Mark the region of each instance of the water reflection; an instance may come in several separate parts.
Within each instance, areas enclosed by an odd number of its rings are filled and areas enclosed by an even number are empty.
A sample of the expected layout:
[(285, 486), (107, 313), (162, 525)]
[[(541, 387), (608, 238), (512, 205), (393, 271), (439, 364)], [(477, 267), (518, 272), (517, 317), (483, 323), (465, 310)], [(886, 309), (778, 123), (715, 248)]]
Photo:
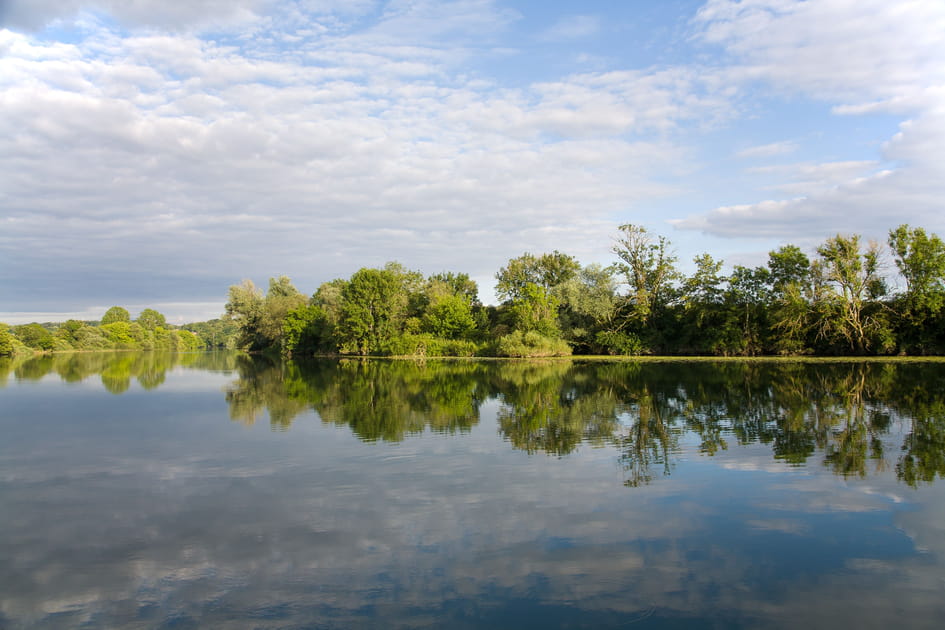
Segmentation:
[[(710, 457), (729, 448), (729, 442), (769, 444), (773, 458), (798, 467), (816, 457), (837, 475), (861, 477), (893, 467), (907, 484), (929, 483), (945, 473), (942, 451), (945, 446), (945, 382), (942, 364), (878, 363), (681, 362), (639, 363), (408, 361), (322, 361), (288, 364), (243, 356), (236, 364), (240, 378), (225, 392), (233, 419), (252, 424), (266, 413), (274, 428), (287, 429), (298, 416), (314, 410), (323, 422), (347, 426), (363, 441), (399, 441), (425, 430), (463, 432), (478, 423), (480, 405), (491, 398), (499, 402), (498, 423), (502, 435), (515, 449), (564, 457), (582, 445), (616, 447), (628, 486), (640, 486), (672, 473), (684, 435), (697, 436), (699, 452)], [(894, 420), (911, 428), (898, 450), (889, 444)]]
[(246, 424), (253, 424), (266, 412), (273, 428), (285, 431), (300, 414), (310, 410), (316, 411), (323, 422), (349, 427), (363, 441), (398, 441), (427, 429), (438, 432), (467, 432), (479, 422), (479, 408), (484, 399), (481, 378), (486, 364), (475, 362), (463, 363), (356, 360), (297, 362), (277, 362), (264, 358), (242, 356), (236, 364), (240, 378), (225, 390), (231, 418)]
[[(939, 364), (661, 363), (466, 361), (320, 361), (287, 363), (247, 357), (170, 359), (130, 354), (47, 357), (7, 366), (0, 419), (0, 627), (518, 628), (529, 627), (887, 627), (892, 624), (937, 628), (945, 614), (945, 484), (934, 484), (945, 472), (945, 380)], [(33, 386), (43, 375), (58, 375), (63, 384), (87, 379), (95, 388)], [(226, 373), (211, 377), (169, 368), (192, 360)]]
[(146, 390), (154, 390), (165, 382), (167, 372), (175, 367), (218, 372), (233, 372), (239, 356), (230, 352), (182, 353), (162, 352), (90, 352), (86, 353), (65, 353), (24, 357), (0, 358), (0, 388), (7, 385), (11, 373), (17, 381), (37, 381), (51, 374), (57, 374), (64, 383), (78, 383), (98, 375), (106, 390), (114, 394), (122, 394), (129, 389), (133, 380)]
[(314, 412), (324, 423), (348, 427), (360, 440), (397, 442), (426, 431), (463, 434), (479, 424), (481, 406), (489, 400), (497, 402), (499, 433), (515, 450), (565, 457), (582, 446), (616, 448), (627, 486), (641, 486), (671, 474), (681, 452), (681, 439), (696, 439), (698, 453), (712, 457), (729, 449), (731, 443), (768, 445), (773, 459), (791, 466), (819, 464), (844, 477), (865, 477), (891, 468), (909, 486), (931, 483), (945, 475), (945, 364), (914, 362), (733, 362), (430, 361), (330, 360), (291, 362), (229, 353), (137, 353), (75, 353), (0, 360), (0, 388), (13, 376), (20, 381), (38, 380), (53, 373), (69, 384), (98, 376), (104, 388), (115, 395), (125, 393), (134, 381), (145, 391), (161, 387), (169, 370), (177, 367), (237, 374), (224, 393), (231, 419), (249, 425), (266, 418), (275, 430), (287, 431), (298, 417)]

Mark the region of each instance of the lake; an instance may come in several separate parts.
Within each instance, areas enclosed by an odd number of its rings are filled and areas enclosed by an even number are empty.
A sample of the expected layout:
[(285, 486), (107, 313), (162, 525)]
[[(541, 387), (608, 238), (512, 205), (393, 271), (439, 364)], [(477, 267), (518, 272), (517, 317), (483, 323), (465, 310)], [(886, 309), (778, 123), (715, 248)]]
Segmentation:
[(945, 615), (945, 362), (646, 361), (642, 362), (325, 360), (283, 363), (233, 354), (66, 354), (0, 362), (0, 628), (890, 628), (940, 628)]

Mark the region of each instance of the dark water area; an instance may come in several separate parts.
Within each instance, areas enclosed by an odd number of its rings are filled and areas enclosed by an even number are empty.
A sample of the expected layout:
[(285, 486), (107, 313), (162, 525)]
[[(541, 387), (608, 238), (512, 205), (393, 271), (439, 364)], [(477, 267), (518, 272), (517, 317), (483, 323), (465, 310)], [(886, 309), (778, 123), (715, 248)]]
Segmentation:
[(60, 355), (0, 362), (0, 628), (889, 628), (940, 628), (945, 615), (945, 362), (830, 362), (335, 361), (279, 362), (231, 354), (120, 353)]

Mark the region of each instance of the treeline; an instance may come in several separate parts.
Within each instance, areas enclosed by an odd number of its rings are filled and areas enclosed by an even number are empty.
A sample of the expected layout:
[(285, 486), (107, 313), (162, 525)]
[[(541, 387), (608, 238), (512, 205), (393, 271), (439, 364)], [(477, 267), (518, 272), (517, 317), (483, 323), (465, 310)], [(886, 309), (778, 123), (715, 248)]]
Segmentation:
[(202, 350), (207, 347), (207, 343), (193, 332), (168, 325), (164, 315), (153, 309), (145, 308), (136, 320), (132, 321), (129, 312), (121, 306), (114, 306), (106, 311), (100, 322), (87, 322), (71, 319), (63, 323), (47, 324), (32, 323), (10, 327), (0, 323), (0, 356), (42, 352), (124, 350), (157, 350), (183, 352)]
[[(811, 258), (795, 245), (787, 245), (769, 253), (767, 265), (751, 268), (736, 265), (728, 277), (722, 273), (723, 262), (707, 253), (694, 257), (695, 271), (687, 277), (679, 269), (669, 241), (633, 224), (621, 225), (611, 249), (617, 260), (610, 266), (582, 265), (573, 257), (559, 252), (515, 257), (496, 273), (498, 306), (485, 306), (479, 301), (477, 284), (465, 273), (441, 273), (426, 277), (397, 263), (359, 270), (349, 278), (324, 283), (309, 298), (298, 291), (287, 276), (271, 279), (266, 294), (247, 280), (230, 288), (225, 317), (237, 326), (236, 346), (253, 351), (276, 349), (288, 355), (318, 354), (412, 356), (557, 356), (570, 354), (751, 356), (756, 355), (837, 355), (942, 354), (945, 349), (945, 246), (938, 236), (904, 224), (889, 233), (888, 246), (841, 234), (826, 240)], [(906, 285), (900, 292), (889, 289), (885, 259), (891, 258)]]

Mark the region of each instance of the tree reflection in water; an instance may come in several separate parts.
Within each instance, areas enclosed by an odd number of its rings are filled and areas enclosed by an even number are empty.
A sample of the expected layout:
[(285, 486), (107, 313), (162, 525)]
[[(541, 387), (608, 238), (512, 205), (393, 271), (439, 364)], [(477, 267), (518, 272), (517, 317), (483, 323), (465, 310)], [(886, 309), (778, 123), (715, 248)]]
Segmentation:
[[(728, 450), (730, 443), (770, 445), (773, 458), (790, 466), (809, 465), (819, 452), (822, 464), (838, 475), (862, 477), (894, 465), (901, 480), (913, 486), (945, 476), (945, 400), (945, 365), (936, 363), (836, 362), (825, 363), (760, 361), (724, 362), (434, 361), (332, 360), (282, 363), (245, 357), (237, 364), (240, 378), (226, 391), (233, 419), (253, 423), (266, 411), (274, 428), (285, 429), (301, 414), (314, 411), (323, 422), (348, 427), (364, 441), (399, 441), (423, 431), (466, 432), (479, 423), (482, 402), (498, 401), (497, 428), (511, 446), (527, 453), (563, 457), (582, 446), (616, 448), (627, 486), (640, 486), (671, 473), (681, 452), (681, 440), (687, 434), (699, 438), (698, 452), (709, 457)], [(890, 461), (896, 428), (907, 428), (896, 463)]]
[(400, 441), (424, 431), (464, 433), (479, 425), (483, 402), (496, 401), (498, 431), (513, 448), (529, 453), (565, 457), (581, 446), (614, 448), (629, 486), (640, 486), (671, 473), (680, 455), (682, 438), (698, 439), (697, 451), (704, 456), (719, 456), (733, 443), (770, 445), (772, 458), (792, 467), (820, 463), (838, 475), (862, 477), (893, 467), (900, 481), (914, 487), (945, 477), (945, 362), (824, 361), (671, 361), (649, 362), (431, 360), (427, 361), (345, 360), (283, 361), (230, 353), (180, 354), (133, 352), (125, 353), (79, 353), (0, 360), (0, 388), (10, 379), (37, 380), (54, 373), (67, 382), (78, 382), (97, 375), (108, 392), (121, 395), (135, 380), (144, 391), (159, 388), (171, 368), (179, 367), (237, 373), (237, 377), (224, 392), (231, 419), (250, 425), (267, 416), (273, 429), (288, 430), (299, 416), (314, 413), (325, 423), (347, 427), (363, 441)]

